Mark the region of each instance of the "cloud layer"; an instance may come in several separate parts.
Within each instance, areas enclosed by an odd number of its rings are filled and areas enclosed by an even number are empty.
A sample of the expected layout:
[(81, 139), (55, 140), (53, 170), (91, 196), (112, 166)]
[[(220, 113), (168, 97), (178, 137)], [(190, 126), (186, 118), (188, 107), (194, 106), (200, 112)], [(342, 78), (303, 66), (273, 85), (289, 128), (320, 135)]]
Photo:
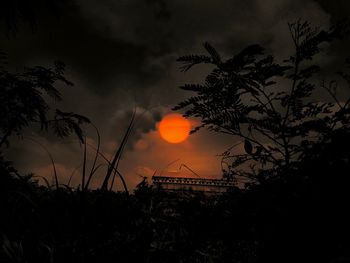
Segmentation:
[[(220, 153), (228, 146), (234, 143), (234, 138), (221, 137), (205, 132), (193, 136), (185, 144), (176, 146), (168, 145), (157, 137), (156, 127), (162, 116), (170, 111), (171, 107), (188, 95), (177, 87), (185, 82), (201, 82), (209, 68), (201, 67), (185, 74), (181, 73), (175, 60), (180, 55), (203, 52), (202, 43), (207, 40), (225, 55), (232, 55), (247, 45), (257, 43), (263, 45), (269, 53), (273, 53), (280, 59), (286, 57), (292, 48), (287, 26), (288, 22), (301, 18), (323, 27), (327, 27), (338, 17), (346, 15), (343, 10), (349, 10), (349, 2), (332, 3), (328, 1), (296, 0), (250, 0), (246, 1), (232, 0), (205, 1), (191, 0), (145, 0), (141, 1), (131, 0), (114, 1), (110, 0), (76, 0), (73, 5), (67, 5), (58, 21), (45, 14), (38, 18), (38, 28), (34, 33), (24, 27), (15, 38), (0, 37), (3, 49), (9, 53), (10, 59), (14, 65), (33, 64), (49, 65), (55, 59), (63, 60), (68, 66), (67, 77), (76, 84), (73, 88), (62, 87), (65, 102), (59, 107), (88, 116), (100, 130), (103, 139), (102, 150), (110, 157), (120, 141), (129, 121), (133, 108), (138, 107), (139, 112), (144, 112), (136, 124), (134, 132), (126, 149), (121, 167), (130, 187), (134, 186), (139, 179), (140, 171), (148, 175), (178, 158), (204, 175), (220, 177), (220, 159), (214, 155)], [(23, 141), (16, 143), (14, 139), (14, 147), (9, 150), (14, 161), (21, 171), (33, 171), (44, 175), (49, 168), (49, 162), (44, 153), (36, 149), (28, 142)], [(56, 158), (65, 181), (81, 161), (81, 147), (77, 144), (67, 144), (39, 135), (39, 139), (44, 142)], [(329, 50), (330, 57), (350, 56), (345, 44)], [(87, 132), (92, 144), (96, 143), (96, 137), (91, 126)], [(336, 59), (321, 62), (329, 67), (336, 63)], [(97, 186), (99, 182), (98, 178), (93, 182)], [(73, 183), (78, 184), (79, 180), (73, 179)]]

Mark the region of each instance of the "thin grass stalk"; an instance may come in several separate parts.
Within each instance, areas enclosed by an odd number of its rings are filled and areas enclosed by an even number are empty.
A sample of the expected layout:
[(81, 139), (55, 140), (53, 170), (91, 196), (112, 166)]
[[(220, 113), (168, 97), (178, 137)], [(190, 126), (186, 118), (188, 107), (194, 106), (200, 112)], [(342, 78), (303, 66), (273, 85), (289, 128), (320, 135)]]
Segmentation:
[(116, 175), (117, 173), (120, 178), (123, 185), (123, 188), (126, 189), (125, 191), (128, 195), (129, 193), (127, 189), (127, 186), (125, 181), (124, 176), (123, 177), (117, 168), (116, 169), (115, 167), (114, 172), (110, 188), (110, 190), (111, 192), (113, 188)]
[(90, 182), (93, 176), (98, 169), (107, 164), (100, 164), (96, 166), (95, 167), (93, 171), (91, 171), (90, 176), (89, 176), (87, 181), (86, 184), (85, 190), (87, 190), (90, 184)]
[(36, 140), (32, 138), (28, 137), (23, 137), (26, 139), (30, 140), (35, 143), (42, 147), (49, 157), (50, 160), (53, 168), (54, 174), (54, 176), (56, 188), (57, 190), (59, 187), (59, 183), (56, 169), (54, 160), (51, 154), (48, 150), (43, 144)]
[[(96, 152), (94, 160), (88, 179), (86, 183), (85, 188), (86, 190), (88, 188), (93, 175), (94, 175), (97, 169), (95, 169), (98, 157), (100, 154), (102, 157), (102, 153), (100, 151), (101, 137), (98, 128), (91, 122), (90, 124), (93, 126), (96, 132), (97, 136), (97, 149), (88, 144), (87, 145), (93, 148)], [(120, 173), (121, 172), (117, 173), (117, 169), (114, 169), (111, 186), (110, 185), (110, 190), (112, 190), (114, 184), (116, 173), (119, 176), (122, 182), (124, 188), (126, 192), (128, 192), (125, 181), (123, 177)], [(138, 118), (134, 120), (133, 124), (135, 124), (143, 114), (150, 110), (144, 110)], [(121, 157), (121, 153), (118, 159), (117, 163), (115, 168), (117, 168), (119, 164)], [(106, 162), (110, 165), (112, 163), (106, 158), (104, 158)], [(129, 137), (132, 129), (130, 129), (128, 133), (127, 137)], [(136, 114), (136, 110), (134, 110), (134, 114)], [(123, 150), (125, 145), (124, 143), (122, 151)]]
[(75, 168), (71, 174), (67, 183), (68, 186), (70, 186), (71, 181), (73, 177), (76, 172), (82, 165), (81, 163), (79, 166)]
[[(114, 166), (114, 169), (113, 169), (118, 175), (123, 185), (124, 190), (128, 195), (129, 193), (129, 192), (125, 181), (123, 177), (120, 172), (117, 172), (117, 170)], [(109, 167), (111, 166), (111, 161), (107, 159), (107, 157), (102, 153), (98, 151), (98, 154), (105, 160)], [(101, 167), (103, 165), (101, 164), (99, 165), (95, 168), (95, 169), (93, 173), (95, 173), (97, 169)], [(95, 150), (96, 151), (98, 150), (93, 146), (89, 144), (86, 144)], [(91, 179), (90, 177), (89, 179)]]
[(86, 162), (87, 156), (86, 152), (87, 154), (86, 147), (86, 137), (85, 135), (84, 144), (84, 149), (83, 164), (82, 179), (82, 181), (81, 188), (83, 192), (85, 189), (85, 185), (86, 169)]
[(48, 189), (51, 190), (51, 186), (47, 179), (43, 176), (38, 175), (34, 175), (33, 178), (41, 178), (45, 183)]
[(107, 191), (108, 189), (108, 183), (113, 171), (116, 167), (117, 162), (119, 159), (130, 134), (130, 132), (132, 128), (136, 113), (136, 110), (134, 110), (131, 120), (124, 136), (121, 143), (120, 143), (119, 147), (114, 156), (113, 160), (110, 165), (107, 171), (105, 178), (101, 187), (101, 189)]
[(116, 175), (116, 171), (118, 170), (115, 170), (113, 174), (112, 181), (110, 187), (109, 191), (110, 190), (111, 192), (113, 188)]
[(86, 184), (82, 186), (86, 189), (84, 190), (88, 189), (88, 187), (92, 177), (96, 170), (95, 169), (97, 161), (99, 155), (99, 151), (101, 142), (101, 137), (99, 132), (96, 126), (92, 123), (90, 123), (94, 128), (96, 132), (97, 136), (97, 149), (94, 160), (93, 164), (91, 168), (89, 176)]
[(118, 170), (116, 168), (116, 171), (121, 180), (126, 194), (129, 195), (129, 192), (125, 181), (124, 178)]
[[(126, 188), (126, 184), (124, 178), (120, 173), (118, 169), (119, 164), (122, 156), (122, 153), (126, 144), (126, 141), (122, 147), (122, 151), (118, 158), (115, 168), (116, 168), (113, 174), (112, 182), (111, 183), (110, 190), (111, 192), (114, 184), (116, 174), (118, 174), (120, 176), (122, 183), (124, 187), (125, 188)], [(138, 120), (139, 119), (135, 119), (136, 117), (136, 107), (134, 110), (134, 114), (135, 116), (134, 121), (132, 122), (133, 126)], [(132, 126), (128, 131), (127, 139), (128, 138), (129, 138), (132, 131)], [(143, 115), (146, 111), (145, 111), (141, 114)]]
[[(123, 176), (122, 177), (121, 175), (119, 171), (118, 172), (118, 167), (121, 159), (124, 148), (126, 144), (126, 141), (122, 147), (122, 149), (120, 155), (119, 155), (115, 166), (115, 170), (113, 174), (112, 180), (110, 188), (110, 190), (111, 192), (114, 184), (114, 183), (117, 172), (119, 176), (121, 176), (121, 177), (122, 182), (124, 186), (126, 186)], [(128, 131), (127, 137), (128, 139), (132, 131), (132, 126)], [(136, 115), (136, 110), (134, 112)], [(133, 123), (134, 125), (135, 121), (135, 119)]]

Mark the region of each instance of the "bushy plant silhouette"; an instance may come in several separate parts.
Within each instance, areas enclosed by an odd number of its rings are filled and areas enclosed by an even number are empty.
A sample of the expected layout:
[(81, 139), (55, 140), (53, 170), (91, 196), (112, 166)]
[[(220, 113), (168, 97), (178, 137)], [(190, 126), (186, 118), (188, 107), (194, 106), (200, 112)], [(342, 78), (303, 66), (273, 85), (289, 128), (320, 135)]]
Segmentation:
[[(12, 135), (22, 135), (23, 129), (30, 124), (35, 123), (39, 124), (42, 130), (48, 130), (50, 127), (58, 137), (65, 137), (73, 133), (77, 135), (83, 143), (83, 133), (80, 125), (84, 123), (90, 123), (89, 119), (81, 115), (69, 112), (64, 112), (58, 109), (51, 113), (49, 104), (45, 99), (45, 95), (56, 101), (61, 101), (61, 94), (55, 86), (55, 82), (60, 81), (68, 85), (73, 84), (63, 77), (64, 69), (64, 63), (56, 62), (54, 68), (47, 68), (39, 66), (26, 68), (21, 72), (10, 73), (5, 67), (0, 67), (0, 83), (1, 87), (0, 96), (0, 148), (4, 147), (8, 142), (8, 138)], [(0, 62), (5, 63), (2, 59)]]
[[(204, 45), (210, 56), (200, 55), (183, 56), (178, 59), (183, 65), (182, 69), (186, 71), (199, 63), (210, 63), (215, 67), (207, 77), (204, 84), (194, 85), (186, 85), (180, 88), (197, 93), (174, 108), (178, 110), (185, 109), (185, 117), (199, 117), (203, 123), (192, 132), (204, 127), (217, 132), (227, 133), (241, 139), (244, 146), (245, 153), (237, 155), (231, 147), (223, 155), (223, 159), (229, 163), (224, 175), (230, 178), (244, 176), (250, 179), (249, 187), (241, 192), (243, 197), (239, 202), (238, 207), (243, 206), (243, 211), (252, 213), (247, 216), (245, 220), (252, 220), (253, 244), (248, 254), (257, 256), (250, 261), (247, 256), (242, 262), (348, 262), (350, 247), (347, 238), (350, 231), (349, 218), (346, 207), (349, 199), (349, 162), (350, 114), (349, 99), (336, 97), (339, 82), (346, 90), (350, 83), (348, 68), (338, 74), (343, 80), (333, 81), (317, 80), (320, 67), (313, 62), (313, 57), (322, 51), (320, 46), (337, 38), (342, 39), (343, 34), (347, 32), (347, 26), (339, 24), (326, 31), (311, 27), (309, 23), (299, 21), (288, 25), (295, 48), (295, 53), (280, 64), (276, 63), (272, 56), (264, 56), (259, 45), (249, 46), (231, 59), (223, 61), (216, 50), (207, 43)], [(322, 101), (314, 95), (317, 90), (322, 89), (330, 95), (331, 102), (322, 97)]]
[[(304, 152), (314, 144), (320, 141), (340, 127), (349, 127), (349, 99), (341, 104), (336, 96), (337, 82), (333, 81), (327, 82), (323, 81), (321, 85), (315, 83), (321, 66), (314, 64), (313, 57), (322, 51), (321, 46), (336, 39), (341, 39), (346, 31), (347, 26), (343, 23), (335, 25), (328, 30), (321, 30), (299, 20), (288, 25), (294, 45), (294, 53), (281, 63), (277, 63), (272, 55), (265, 55), (262, 47), (258, 45), (249, 46), (231, 58), (223, 60), (219, 54), (208, 42), (204, 46), (209, 55), (193, 55), (179, 57), (178, 61), (183, 64), (182, 70), (187, 71), (197, 64), (207, 63), (212, 65), (213, 69), (202, 84), (187, 84), (180, 88), (196, 93), (195, 95), (179, 103), (173, 110), (185, 110), (184, 117), (199, 117), (202, 123), (192, 131), (195, 132), (203, 127), (216, 132), (229, 134), (241, 140), (244, 145), (245, 152), (238, 154), (233, 146), (223, 153), (223, 160), (227, 165), (224, 171), (226, 177), (233, 178), (240, 176), (248, 177), (252, 183), (275, 176), (279, 169), (291, 168), (302, 160)], [(315, 90), (318, 94), (320, 88), (325, 89), (331, 96), (331, 102), (326, 99), (322, 101), (314, 96)], [(342, 74), (349, 86), (349, 75)]]

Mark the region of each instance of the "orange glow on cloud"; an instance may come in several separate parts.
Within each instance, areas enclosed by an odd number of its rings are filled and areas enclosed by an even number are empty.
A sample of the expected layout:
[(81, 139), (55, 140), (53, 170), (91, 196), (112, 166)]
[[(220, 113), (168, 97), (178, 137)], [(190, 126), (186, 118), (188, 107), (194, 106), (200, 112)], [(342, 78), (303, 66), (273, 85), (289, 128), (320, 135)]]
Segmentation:
[[(121, 171), (125, 178), (130, 189), (132, 189), (142, 180), (141, 176), (147, 176), (151, 184), (152, 175), (159, 176), (196, 177), (196, 175), (181, 165), (187, 166), (202, 178), (221, 178), (222, 174), (221, 169), (221, 158), (219, 155), (223, 150), (227, 144), (222, 145), (220, 141), (214, 140), (211, 133), (204, 130), (198, 133), (191, 135), (184, 141), (176, 144), (165, 141), (159, 134), (159, 130), (154, 130), (144, 134), (139, 140), (135, 142), (134, 147), (128, 151), (120, 164)], [(119, 190), (123, 189), (118, 179), (117, 186)], [(192, 127), (196, 124), (192, 119), (191, 121)]]
[[(214, 133), (204, 129), (194, 134), (188, 136), (185, 140), (180, 143), (170, 143), (162, 138), (159, 130), (160, 122), (156, 124), (157, 129), (142, 134), (134, 143), (132, 148), (127, 148), (120, 164), (120, 170), (126, 181), (129, 189), (133, 189), (142, 179), (145, 175), (151, 184), (153, 176), (172, 176), (193, 178), (197, 176), (183, 165), (187, 166), (202, 178), (213, 178), (220, 179), (222, 175), (221, 158), (220, 154), (229, 146), (237, 142), (231, 136)], [(195, 127), (201, 124), (197, 119), (189, 119), (190, 127)], [(116, 186), (119, 191), (123, 189), (119, 179), (116, 179)], [(237, 148), (237, 154), (240, 153), (238, 147)]]
[(169, 114), (164, 117), (161, 121), (158, 128), (161, 138), (170, 143), (180, 143), (184, 141), (188, 138), (191, 127), (190, 122), (179, 114)]

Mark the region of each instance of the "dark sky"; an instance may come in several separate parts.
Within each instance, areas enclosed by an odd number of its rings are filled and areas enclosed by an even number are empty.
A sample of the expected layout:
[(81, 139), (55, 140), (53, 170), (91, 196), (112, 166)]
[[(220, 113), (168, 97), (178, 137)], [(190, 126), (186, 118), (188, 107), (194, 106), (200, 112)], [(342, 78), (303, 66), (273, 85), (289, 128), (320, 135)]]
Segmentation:
[[(213, 134), (204, 131), (194, 135), (186, 142), (178, 145), (170, 145), (160, 139), (155, 127), (162, 116), (182, 99), (189, 95), (177, 88), (184, 83), (201, 81), (209, 69), (202, 66), (185, 74), (180, 72), (176, 59), (180, 55), (204, 52), (201, 44), (207, 40), (223, 54), (232, 55), (249, 44), (261, 44), (270, 53), (281, 59), (289, 55), (292, 47), (287, 24), (299, 18), (308, 20), (315, 25), (327, 28), (330, 24), (347, 16), (350, 10), (350, 2), (345, 0), (248, 0), (244, 1), (234, 0), (201, 1), (197, 0), (77, 0), (64, 2), (60, 6), (58, 17), (43, 9), (38, 11), (36, 27), (34, 31), (26, 24), (21, 24), (15, 37), (7, 37), (5, 33), (0, 36), (1, 44), (0, 48), (7, 52), (12, 66), (35, 65), (49, 65), (55, 60), (61, 60), (67, 64), (66, 77), (75, 83), (74, 87), (61, 87), (65, 100), (59, 105), (52, 105), (88, 116), (99, 128), (102, 135), (103, 150), (108, 157), (112, 153), (127, 125), (133, 107), (138, 106), (138, 112), (149, 110), (139, 117), (121, 165), (121, 169), (127, 180), (129, 186), (133, 187), (140, 178), (137, 174), (152, 175), (154, 171), (177, 169), (181, 163), (185, 163), (204, 177), (220, 177), (220, 157), (214, 156), (224, 151), (226, 147), (234, 143), (234, 139)], [(72, 138), (62, 141), (37, 134), (53, 155), (59, 169), (61, 180), (65, 182), (74, 169), (80, 165), (82, 157), (82, 150)], [(9, 154), (22, 172), (33, 171), (42, 175), (51, 173), (49, 160), (43, 151), (26, 141), (14, 142)], [(327, 59), (319, 60), (323, 67), (334, 69), (340, 64), (339, 59), (350, 56), (348, 40), (327, 48)], [(96, 140), (92, 129), (88, 128), (89, 141), (93, 144)], [(167, 164), (176, 159), (180, 159), (175, 165), (166, 168)], [(73, 179), (76, 184), (79, 180), (78, 172)], [(93, 184), (97, 185), (101, 182), (97, 177)]]

